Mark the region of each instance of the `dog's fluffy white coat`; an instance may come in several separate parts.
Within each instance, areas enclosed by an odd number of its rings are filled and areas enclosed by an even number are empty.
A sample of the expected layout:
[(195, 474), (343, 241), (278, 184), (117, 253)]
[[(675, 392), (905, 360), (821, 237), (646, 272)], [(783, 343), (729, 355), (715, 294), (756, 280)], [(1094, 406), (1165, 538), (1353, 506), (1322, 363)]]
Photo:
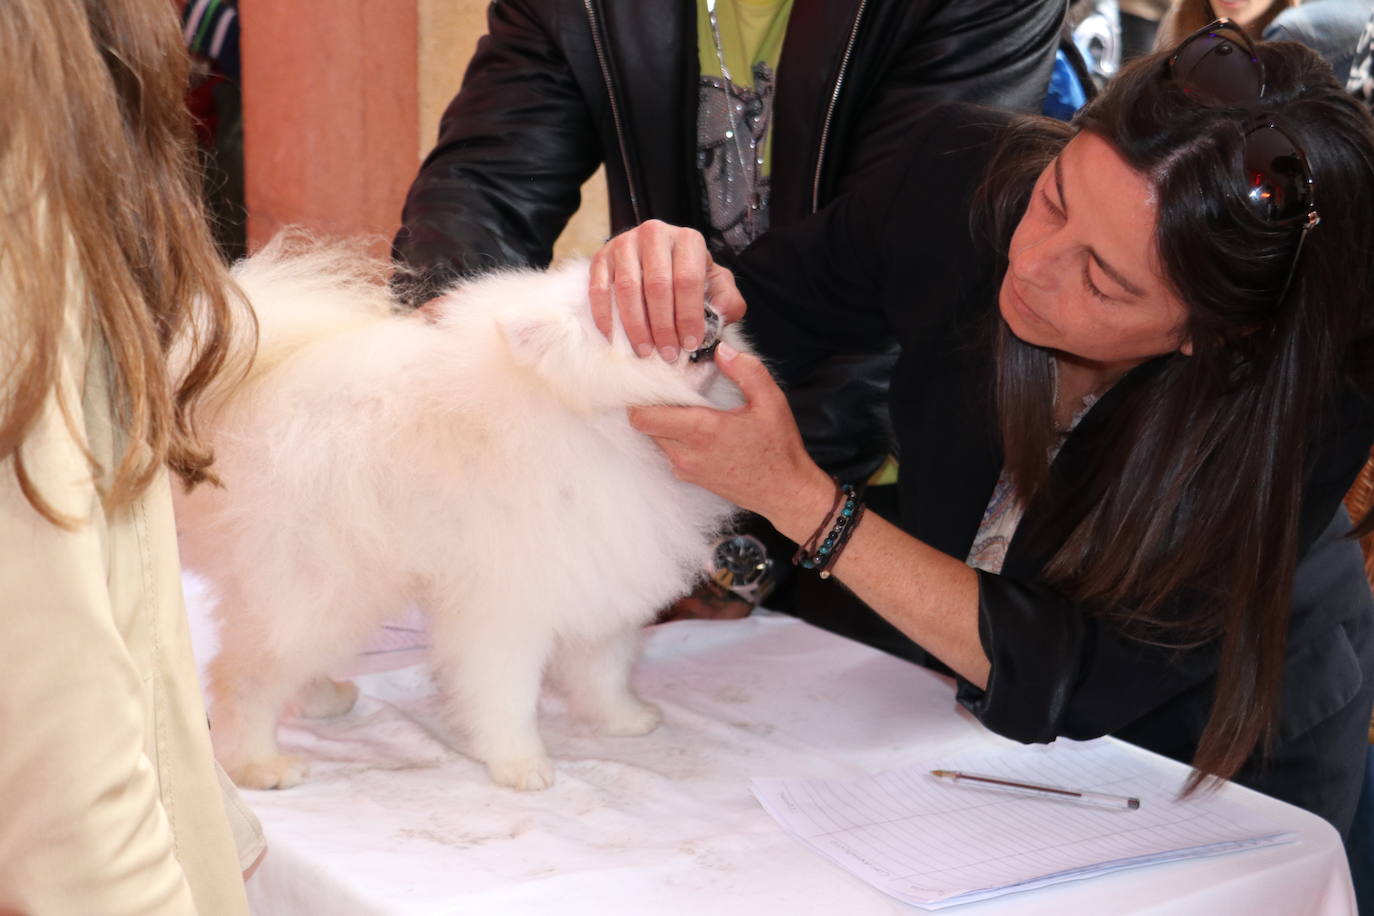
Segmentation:
[[(281, 754), (274, 739), (278, 715), (292, 700), (307, 715), (348, 710), (357, 691), (321, 675), (357, 651), (376, 627), (415, 600), (431, 617), (434, 665), (474, 753), (498, 783), (529, 790), (549, 786), (554, 772), (536, 728), (537, 700), (545, 670), (555, 674), (573, 709), (613, 735), (643, 734), (658, 725), (660, 712), (634, 694), (627, 682), (641, 628), (658, 609), (688, 590), (703, 570), (711, 541), (727, 523), (733, 507), (700, 488), (677, 481), (654, 443), (628, 426), (625, 406), (649, 403), (730, 406), (740, 397), (711, 363), (636, 358), (619, 326), (609, 344), (590, 321), (585, 262), (546, 272), (503, 272), (461, 286), (420, 315), (395, 312), (385, 287), (336, 247), (290, 252), (280, 243), (236, 267), (236, 277), (260, 319), (261, 347), (243, 381), (217, 394), (208, 428), (224, 489), (203, 487), (177, 503), (186, 564), (211, 579), (217, 593), (222, 648), (210, 666), (212, 736), (219, 761), (241, 786), (285, 787), (305, 778), (304, 763)], [(726, 340), (746, 350), (736, 331), (727, 328)]]

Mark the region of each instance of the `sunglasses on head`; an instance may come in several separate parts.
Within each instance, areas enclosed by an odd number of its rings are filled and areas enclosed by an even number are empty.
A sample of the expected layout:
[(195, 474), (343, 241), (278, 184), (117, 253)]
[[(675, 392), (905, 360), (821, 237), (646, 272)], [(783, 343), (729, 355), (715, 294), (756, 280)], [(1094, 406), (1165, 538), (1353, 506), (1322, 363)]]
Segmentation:
[[(1301, 227), (1301, 232), (1278, 301), (1282, 301), (1292, 281), (1306, 236), (1321, 220), (1314, 204), (1314, 182), (1305, 152), (1268, 116), (1260, 113), (1243, 124), (1244, 138), (1243, 166), (1247, 182), (1244, 203), (1253, 214), (1269, 225)], [(1216, 20), (1183, 40), (1167, 62), (1169, 76), (1188, 94), (1204, 104), (1231, 107), (1247, 107), (1261, 100), (1266, 89), (1265, 71), (1254, 44), (1241, 28), (1225, 18)]]

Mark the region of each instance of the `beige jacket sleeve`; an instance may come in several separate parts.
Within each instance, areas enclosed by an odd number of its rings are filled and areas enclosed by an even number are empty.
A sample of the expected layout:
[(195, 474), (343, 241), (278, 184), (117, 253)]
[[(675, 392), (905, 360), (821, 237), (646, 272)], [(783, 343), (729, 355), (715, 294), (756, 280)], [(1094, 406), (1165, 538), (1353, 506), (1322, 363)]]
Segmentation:
[(209, 750), (189, 647), (180, 592), (167, 479), (161, 475), (144, 499), (114, 516), (104, 514), (80, 442), (84, 442), (104, 468), (112, 467), (116, 449), (101, 349), (90, 363), (80, 336), (69, 322), (59, 385), (70, 423), (50, 396), (41, 420), (24, 445), (25, 464), (49, 502), (66, 514), (86, 520), (74, 531), (54, 526), (33, 510), (18, 488), (11, 459), (0, 462), (0, 909), (29, 914), (100, 914), (104, 916), (246, 912), (246, 901)]

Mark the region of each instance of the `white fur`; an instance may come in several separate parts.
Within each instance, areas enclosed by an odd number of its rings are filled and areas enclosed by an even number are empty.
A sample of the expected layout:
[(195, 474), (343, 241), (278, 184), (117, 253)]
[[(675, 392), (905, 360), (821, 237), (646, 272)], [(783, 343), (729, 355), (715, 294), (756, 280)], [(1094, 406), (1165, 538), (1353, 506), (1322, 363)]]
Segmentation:
[[(184, 558), (217, 588), (222, 649), (211, 665), (212, 736), (218, 758), (240, 786), (285, 787), (304, 779), (305, 764), (280, 754), (275, 741), (276, 717), (291, 700), (307, 715), (347, 712), (357, 691), (321, 675), (357, 651), (374, 628), (416, 600), (432, 618), (433, 660), (472, 750), (499, 784), (540, 789), (552, 782), (552, 766), (536, 728), (537, 699), (546, 667), (557, 674), (573, 708), (612, 735), (642, 734), (656, 727), (661, 713), (635, 696), (628, 683), (639, 631), (658, 609), (690, 589), (733, 508), (705, 490), (677, 481), (654, 443), (629, 427), (625, 407), (634, 404), (733, 405), (740, 395), (710, 363), (636, 358), (620, 328), (608, 344), (591, 323), (584, 262), (545, 272), (498, 273), (459, 287), (429, 309), (436, 319), (393, 312), (385, 287), (352, 270), (329, 248), (292, 254), (276, 247), (239, 265), (235, 276), (259, 316), (263, 343), (253, 369), (215, 405), (210, 433), (224, 489), (204, 487), (177, 502)], [(732, 329), (726, 339), (747, 349)]]

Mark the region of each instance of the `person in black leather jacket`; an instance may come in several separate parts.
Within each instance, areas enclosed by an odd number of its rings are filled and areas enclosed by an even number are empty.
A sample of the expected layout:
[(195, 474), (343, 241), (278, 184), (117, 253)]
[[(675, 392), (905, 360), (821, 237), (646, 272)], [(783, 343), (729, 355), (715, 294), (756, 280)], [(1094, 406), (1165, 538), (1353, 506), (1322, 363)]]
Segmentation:
[[(606, 165), (613, 234), (652, 218), (705, 230), (697, 172), (697, 4), (686, 0), (495, 0), (488, 9), (489, 33), (481, 39), (458, 92), (442, 118), (438, 142), (423, 164), (408, 194), (394, 248), (397, 259), (422, 273), (425, 281), (413, 297), (421, 301), (458, 277), (496, 267), (549, 265), (554, 242), (579, 205), (579, 189), (601, 163)], [(770, 205), (772, 226), (789, 225), (814, 212), (868, 171), (887, 160), (926, 103), (959, 100), (1029, 112), (1040, 111), (1064, 14), (1063, 0), (795, 0), (785, 34), (777, 78)]]
[[(579, 204), (579, 188), (601, 163), (606, 167), (613, 234), (653, 218), (710, 232), (698, 163), (698, 3), (685, 0), (498, 0), (489, 6), (489, 34), (482, 38), (459, 90), (442, 119), (438, 143), (421, 166), (406, 201), (393, 253), (419, 280), (405, 294), (416, 306), (459, 277), (501, 266), (547, 266), (556, 239)], [(1062, 0), (794, 0), (782, 45), (773, 98), (768, 220), (773, 228), (797, 223), (887, 161), (924, 108), (937, 101), (960, 100), (1037, 113), (1043, 103), (1065, 7)], [(836, 354), (790, 385), (788, 393), (813, 455), (832, 473), (849, 480), (866, 480), (892, 450), (883, 408), (894, 354), (891, 340), (873, 340), (864, 351)], [(703, 593), (691, 615), (746, 612), (748, 606)], [(792, 546), (764, 526), (751, 527), (784, 561)], [(838, 596), (822, 594), (808, 598), (812, 615), (828, 614)]]
[[(912, 130), (893, 170), (802, 224), (769, 233), (723, 268), (691, 231), (652, 223), (614, 239), (593, 260), (590, 293), (597, 316), (625, 266), (660, 258), (669, 243), (684, 274), (703, 274), (729, 320), (744, 312), (783, 381), (831, 351), (891, 332), (902, 344), (889, 404), (903, 456), (899, 524), (866, 514), (805, 453), (780, 391), (759, 359), (720, 348), (716, 363), (743, 388), (748, 404), (737, 411), (654, 407), (633, 409), (631, 423), (660, 443), (678, 475), (758, 512), (803, 546), (802, 563), (832, 574), (883, 615), (917, 655), (927, 649), (956, 673), (958, 700), (994, 732), (1025, 742), (1114, 735), (1194, 765), (1196, 778), (1228, 777), (1322, 815), (1344, 833), (1359, 795), (1374, 682), (1374, 602), (1342, 500), (1374, 443), (1374, 320), (1366, 304), (1374, 273), (1374, 117), (1339, 85), (1316, 53), (1293, 42), (1260, 43), (1252, 53), (1243, 32), (1212, 26), (1177, 53), (1154, 54), (1127, 66), (1071, 126), (956, 105), (933, 112)], [(669, 305), (685, 318), (700, 315), (700, 298), (682, 294)]]

